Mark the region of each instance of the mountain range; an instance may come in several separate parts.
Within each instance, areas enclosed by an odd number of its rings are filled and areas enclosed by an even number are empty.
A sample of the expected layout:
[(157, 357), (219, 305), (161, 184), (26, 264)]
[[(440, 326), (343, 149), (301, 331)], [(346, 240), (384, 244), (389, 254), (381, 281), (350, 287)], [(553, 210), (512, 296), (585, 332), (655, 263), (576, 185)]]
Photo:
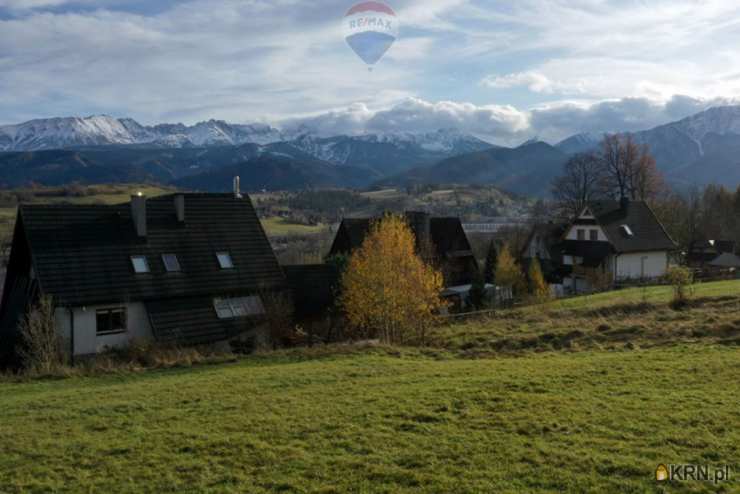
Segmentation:
[[(181, 124), (142, 125), (132, 119), (93, 116), (34, 120), (16, 125), (0, 126), (0, 185), (10, 187), (34, 182), (50, 185), (70, 183), (153, 181), (204, 190), (228, 190), (233, 175), (239, 174), (247, 189), (295, 189), (309, 187), (365, 187), (371, 185), (404, 185), (418, 183), (491, 184), (522, 195), (541, 196), (547, 193), (550, 181), (561, 172), (562, 166), (571, 154), (598, 149), (602, 133), (577, 134), (553, 145), (534, 139), (514, 148), (496, 146), (454, 129), (445, 129), (434, 132), (320, 136), (303, 127), (280, 129), (264, 124), (234, 124), (213, 120), (189, 126)], [(636, 141), (647, 144), (668, 180), (675, 184), (719, 183), (733, 187), (740, 183), (740, 105), (712, 108), (682, 120), (632, 134)]]

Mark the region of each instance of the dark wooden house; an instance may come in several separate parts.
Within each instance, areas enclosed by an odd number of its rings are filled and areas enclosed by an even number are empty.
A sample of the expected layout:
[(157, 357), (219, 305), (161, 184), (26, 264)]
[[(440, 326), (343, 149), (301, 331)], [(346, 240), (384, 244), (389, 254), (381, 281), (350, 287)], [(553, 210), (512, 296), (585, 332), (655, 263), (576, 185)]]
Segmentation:
[[(444, 276), (445, 287), (471, 284), (479, 269), (477, 261), (459, 218), (449, 217), (434, 217), (422, 212), (406, 212), (405, 217), (416, 238), (417, 249), (424, 259), (437, 267)], [(378, 218), (346, 218), (341, 222), (328, 257), (350, 253), (361, 246), (372, 224)]]
[(72, 355), (94, 354), (106, 348), (122, 346), (133, 340), (148, 340), (189, 345), (210, 343), (239, 338), (255, 338), (265, 310), (260, 293), (287, 290), (285, 279), (249, 198), (238, 194), (174, 194), (149, 199), (136, 195), (129, 203), (117, 205), (24, 205), (19, 208), (0, 311), (0, 347), (8, 352), (17, 341), (17, 325), (32, 303), (41, 295), (51, 296), (54, 304), (56, 328)]

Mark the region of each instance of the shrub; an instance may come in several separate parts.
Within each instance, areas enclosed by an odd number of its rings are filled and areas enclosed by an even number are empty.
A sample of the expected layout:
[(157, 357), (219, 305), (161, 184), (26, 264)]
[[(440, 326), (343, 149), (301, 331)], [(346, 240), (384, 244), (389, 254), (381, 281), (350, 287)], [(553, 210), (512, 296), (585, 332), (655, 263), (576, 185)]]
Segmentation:
[(265, 310), (265, 318), (269, 334), (270, 343), (275, 350), (280, 346), (288, 344), (295, 332), (295, 328), (293, 325), (293, 305), (289, 296), (285, 293), (268, 290), (264, 290), (260, 294)]
[(667, 282), (671, 284), (673, 288), (673, 299), (671, 305), (675, 308), (686, 306), (691, 295), (691, 285), (693, 285), (693, 274), (691, 270), (685, 267), (675, 266), (669, 269), (666, 278)]
[(42, 296), (37, 302), (30, 307), (28, 312), (19, 325), (20, 339), (19, 353), (24, 368), (28, 373), (51, 374), (56, 372), (63, 366), (63, 355), (61, 339), (56, 330), (54, 318), (54, 306), (51, 296)]

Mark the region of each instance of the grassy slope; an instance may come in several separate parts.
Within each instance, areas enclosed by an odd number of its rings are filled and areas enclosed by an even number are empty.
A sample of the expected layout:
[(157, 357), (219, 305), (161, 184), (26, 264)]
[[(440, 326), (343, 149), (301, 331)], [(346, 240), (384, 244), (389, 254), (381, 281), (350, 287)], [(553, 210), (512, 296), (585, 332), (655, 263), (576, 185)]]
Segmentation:
[(272, 217), (260, 220), (268, 236), (284, 236), (311, 235), (321, 233), (327, 229), (326, 225), (316, 225), (314, 226), (292, 223), (284, 218), (276, 217)]
[(679, 343), (719, 343), (727, 345), (740, 345), (740, 280), (695, 285), (692, 310), (676, 311), (667, 306), (672, 294), (671, 287), (655, 287), (631, 289), (553, 302), (544, 306), (532, 306), (512, 311), (504, 311), (489, 319), (480, 319), (455, 323), (435, 329), (431, 335), (431, 344), (470, 356), (484, 356), (493, 354), (570, 349), (611, 349), (670, 346)]
[[(423, 490), (431, 492), (558, 491), (644, 492), (653, 488), (653, 470), (659, 462), (728, 463), (740, 468), (740, 416), (736, 400), (740, 392), (740, 354), (735, 349), (698, 346), (659, 351), (550, 354), (521, 359), (435, 360), (420, 356), (400, 358), (379, 354), (300, 361), (249, 361), (233, 365), (133, 376), (0, 385), (4, 418), (0, 424), (0, 473), (6, 492), (47, 491), (58, 488), (78, 492), (272, 491), (387, 492)], [(703, 487), (699, 484), (687, 484), (686, 489)]]
[[(661, 327), (668, 345), (629, 350), (623, 345), (603, 345), (614, 350), (554, 351), (554, 345), (538, 347), (519, 356), (478, 359), (454, 358), (458, 352), (372, 349), (345, 354), (327, 352), (308, 360), (306, 352), (270, 355), (225, 365), (115, 376), (21, 383), (0, 383), (0, 492), (189, 492), (651, 492), (657, 487), (651, 478), (658, 463), (730, 464), (736, 474), (734, 483), (718, 487), (696, 482), (671, 485), (671, 492), (737, 492), (740, 467), (740, 411), (736, 405), (740, 390), (740, 348), (731, 341), (720, 344), (713, 338), (675, 338), (689, 327), (708, 331), (717, 325), (730, 337), (740, 329), (739, 282), (702, 285), (698, 295), (719, 295), (681, 314), (682, 321), (664, 320), (667, 308), (657, 304), (641, 316), (645, 341), (650, 341), (648, 329)], [(527, 325), (524, 337), (541, 336), (548, 326), (536, 319), (539, 309), (521, 310), (496, 320), (453, 326), (440, 335), (452, 349), (460, 338), (476, 344), (487, 329), (489, 338), (499, 338), (498, 332), (516, 331), (511, 321)], [(573, 300), (574, 309), (549, 308), (550, 331), (557, 333), (573, 323), (603, 324), (586, 303)], [(642, 296), (626, 291), (592, 298), (612, 314), (610, 331), (623, 325), (624, 300), (642, 301)]]

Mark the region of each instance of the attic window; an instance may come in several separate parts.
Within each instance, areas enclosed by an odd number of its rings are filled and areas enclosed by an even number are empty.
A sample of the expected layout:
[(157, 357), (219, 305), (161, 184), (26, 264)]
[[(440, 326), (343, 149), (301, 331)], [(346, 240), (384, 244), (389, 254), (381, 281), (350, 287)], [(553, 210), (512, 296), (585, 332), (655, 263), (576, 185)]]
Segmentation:
[(625, 224), (624, 224), (620, 226), (620, 229), (623, 235), (630, 238), (634, 236), (633, 232), (629, 226)]
[(214, 300), (214, 307), (219, 319), (230, 319), (250, 316), (261, 315), (265, 313), (265, 309), (262, 301), (259, 296), (250, 296), (248, 297), (222, 299), (218, 298)]
[(219, 264), (220, 268), (224, 270), (229, 269), (233, 269), (234, 265), (231, 257), (229, 252), (219, 252), (216, 254)]
[(175, 254), (162, 254), (162, 258), (165, 268), (167, 272), (181, 272), (181, 267), (178, 259)]
[(138, 274), (149, 273), (150, 271), (149, 265), (146, 256), (131, 256), (131, 260), (134, 271)]

